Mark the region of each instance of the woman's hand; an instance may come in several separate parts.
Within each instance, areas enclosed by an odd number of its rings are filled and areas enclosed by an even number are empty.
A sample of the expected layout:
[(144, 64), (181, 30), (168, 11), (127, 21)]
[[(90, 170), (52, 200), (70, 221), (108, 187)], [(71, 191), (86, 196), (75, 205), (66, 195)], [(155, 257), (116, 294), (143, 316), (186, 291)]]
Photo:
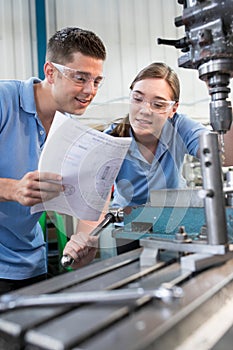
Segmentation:
[(78, 233), (72, 235), (69, 241), (66, 245), (63, 251), (63, 255), (69, 255), (74, 261), (72, 264), (72, 268), (78, 268), (88, 264), (89, 263), (95, 258), (97, 252), (98, 246), (98, 237), (92, 236), (91, 236), (87, 233)]

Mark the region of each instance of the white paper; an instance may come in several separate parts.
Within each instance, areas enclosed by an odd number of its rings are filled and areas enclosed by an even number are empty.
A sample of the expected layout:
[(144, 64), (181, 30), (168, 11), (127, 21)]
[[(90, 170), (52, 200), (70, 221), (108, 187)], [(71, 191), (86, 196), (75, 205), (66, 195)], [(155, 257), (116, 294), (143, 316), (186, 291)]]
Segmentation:
[(54, 211), (76, 217), (80, 219), (95, 221), (99, 218), (109, 193), (131, 142), (131, 138), (119, 138), (108, 135), (84, 125), (76, 119), (70, 118), (56, 111), (55, 117), (41, 155), (38, 168), (40, 172), (51, 172), (61, 174), (62, 178), (62, 183), (65, 187), (65, 191), (55, 198), (36, 205), (31, 208), (32, 213), (43, 211)]

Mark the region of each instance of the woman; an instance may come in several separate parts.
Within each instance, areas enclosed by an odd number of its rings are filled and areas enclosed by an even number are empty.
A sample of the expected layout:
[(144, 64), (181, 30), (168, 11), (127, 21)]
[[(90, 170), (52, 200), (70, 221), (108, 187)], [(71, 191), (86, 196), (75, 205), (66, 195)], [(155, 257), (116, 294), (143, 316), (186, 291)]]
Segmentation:
[(132, 143), (115, 182), (114, 191), (114, 197), (112, 205), (116, 207), (123, 207), (144, 204), (149, 201), (149, 197), (150, 191), (154, 189), (177, 188), (181, 188), (186, 186), (185, 180), (182, 176), (182, 169), (185, 153), (198, 157), (199, 139), (199, 135), (207, 130), (204, 126), (197, 122), (190, 119), (185, 115), (177, 113), (177, 109), (179, 104), (180, 90), (179, 80), (176, 73), (164, 63), (153, 63), (140, 71), (130, 86), (130, 102), (129, 113), (120, 123), (111, 125), (105, 132), (118, 137), (132, 137)]

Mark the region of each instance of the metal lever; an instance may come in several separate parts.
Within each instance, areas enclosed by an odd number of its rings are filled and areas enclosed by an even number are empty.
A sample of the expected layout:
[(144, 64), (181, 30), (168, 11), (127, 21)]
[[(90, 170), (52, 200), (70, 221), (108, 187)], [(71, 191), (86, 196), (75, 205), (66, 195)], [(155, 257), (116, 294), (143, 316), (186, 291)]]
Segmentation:
[(183, 288), (176, 286), (169, 286), (165, 283), (155, 289), (145, 290), (144, 288), (100, 291), (91, 291), (71, 293), (51, 294), (47, 294), (27, 296), (13, 296), (6, 294), (0, 298), (0, 312), (2, 312), (14, 309), (39, 306), (39, 307), (46, 306), (78, 305), (84, 303), (114, 303), (121, 302), (125, 303), (136, 300), (143, 297), (160, 299), (165, 302), (169, 302), (175, 298), (179, 298), (183, 297)]
[[(112, 213), (110, 212), (106, 214), (105, 217), (99, 224), (90, 234), (90, 236), (98, 236), (104, 228), (108, 226), (111, 223), (113, 223), (117, 221), (117, 219), (115, 215)], [(61, 259), (61, 264), (64, 268), (67, 267), (71, 266), (74, 261), (74, 259), (68, 255), (64, 255)]]
[(175, 40), (171, 39), (166, 39), (158, 38), (157, 41), (158, 45), (163, 44), (176, 47), (176, 48), (181, 49), (187, 49), (189, 44), (189, 42), (187, 38), (185, 37), (180, 39)]

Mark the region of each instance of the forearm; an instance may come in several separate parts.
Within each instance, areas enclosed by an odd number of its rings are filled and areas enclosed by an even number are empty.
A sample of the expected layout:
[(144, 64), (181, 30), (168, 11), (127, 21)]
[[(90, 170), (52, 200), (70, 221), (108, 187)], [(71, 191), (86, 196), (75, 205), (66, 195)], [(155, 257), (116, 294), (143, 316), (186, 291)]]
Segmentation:
[[(101, 220), (95, 221), (79, 220), (77, 224), (76, 230), (76, 234), (80, 232), (86, 233), (89, 234), (96, 228)], [(101, 217), (102, 219), (102, 215), (101, 213)]]
[(108, 196), (103, 210), (98, 220), (99, 221), (94, 221), (80, 220), (78, 221), (76, 229), (76, 233), (77, 233), (81, 232), (90, 234), (100, 223), (103, 220), (109, 209), (109, 205), (111, 197), (111, 193), (109, 193), (109, 196)]
[(64, 250), (63, 254), (71, 256), (75, 260), (71, 267), (76, 268), (81, 267), (91, 262), (95, 257), (97, 251), (98, 241), (98, 237), (89, 235), (103, 220), (105, 216), (109, 209), (109, 205), (111, 196), (110, 192), (107, 199), (103, 210), (98, 220), (98, 221), (79, 220), (76, 229), (76, 234), (72, 235)]
[(15, 201), (15, 185), (17, 181), (17, 180), (10, 179), (6, 178), (0, 178), (0, 202), (11, 201)]

